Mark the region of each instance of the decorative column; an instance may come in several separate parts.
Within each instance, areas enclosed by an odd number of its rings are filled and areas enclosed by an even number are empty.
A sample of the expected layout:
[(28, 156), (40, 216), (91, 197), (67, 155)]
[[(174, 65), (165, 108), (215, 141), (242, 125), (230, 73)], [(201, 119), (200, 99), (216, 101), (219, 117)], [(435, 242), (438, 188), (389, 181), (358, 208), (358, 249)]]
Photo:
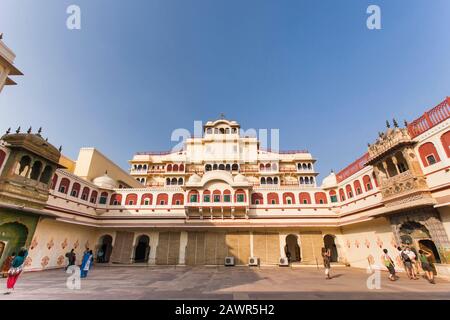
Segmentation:
[(285, 233), (281, 233), (280, 231), (279, 235), (279, 239), (280, 253), (280, 257), (287, 258), (286, 255), (284, 248), (286, 244), (286, 239), (287, 235)]
[(148, 262), (149, 265), (156, 265), (156, 256), (159, 239), (159, 232), (151, 232), (150, 235), (150, 252)]
[(394, 165), (395, 169), (398, 175), (399, 173), (400, 175), (400, 172), (398, 168), (398, 162), (396, 157), (394, 156), (392, 156), (391, 159)]
[(387, 178), (391, 178), (388, 170), (388, 166), (386, 162), (384, 161), (383, 160), (382, 164), (386, 174)]

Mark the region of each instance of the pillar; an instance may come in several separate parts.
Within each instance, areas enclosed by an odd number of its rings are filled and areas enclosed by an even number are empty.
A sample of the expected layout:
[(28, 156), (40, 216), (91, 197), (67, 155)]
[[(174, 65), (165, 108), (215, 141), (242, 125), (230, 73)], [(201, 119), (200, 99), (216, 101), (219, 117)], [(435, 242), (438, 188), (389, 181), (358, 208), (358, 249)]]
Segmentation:
[(186, 263), (186, 249), (188, 241), (188, 232), (186, 231), (182, 231), (180, 235), (180, 241), (179, 260), (179, 265), (185, 265)]
[(150, 253), (148, 261), (149, 266), (150, 265), (156, 265), (156, 257), (157, 249), (159, 238), (159, 232), (150, 232)]

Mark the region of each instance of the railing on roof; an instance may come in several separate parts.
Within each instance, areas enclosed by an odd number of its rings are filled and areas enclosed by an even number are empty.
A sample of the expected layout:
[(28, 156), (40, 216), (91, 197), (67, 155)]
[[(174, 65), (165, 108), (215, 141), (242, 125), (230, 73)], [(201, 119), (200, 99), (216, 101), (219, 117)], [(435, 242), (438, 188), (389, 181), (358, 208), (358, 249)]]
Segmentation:
[(152, 155), (150, 156), (157, 155), (169, 155), (169, 154), (182, 152), (184, 150), (179, 150), (175, 151), (169, 150), (171, 151), (153, 151), (137, 152), (136, 155)]
[(336, 174), (336, 178), (338, 183), (342, 181), (359, 171), (363, 168), (368, 159), (368, 153), (365, 153), (364, 155), (339, 172)]
[(432, 109), (426, 112), (420, 117), (412, 122), (407, 126), (409, 134), (410, 134), (411, 138), (414, 138), (447, 119), (450, 118), (450, 97), (447, 97), (444, 101)]
[(308, 150), (273, 150), (269, 148), (265, 149), (266, 148), (259, 148), (260, 151), (271, 152), (277, 153), (280, 154), (302, 154), (309, 153)]

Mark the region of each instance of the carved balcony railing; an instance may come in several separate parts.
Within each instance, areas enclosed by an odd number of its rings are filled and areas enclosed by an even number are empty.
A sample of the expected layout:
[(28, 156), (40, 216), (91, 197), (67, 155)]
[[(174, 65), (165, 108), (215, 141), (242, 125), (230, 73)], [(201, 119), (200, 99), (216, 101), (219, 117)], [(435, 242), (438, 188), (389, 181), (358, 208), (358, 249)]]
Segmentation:
[(440, 123), (450, 118), (450, 97), (446, 97), (448, 98), (432, 109), (426, 112), (420, 117), (409, 124), (407, 128), (412, 139)]

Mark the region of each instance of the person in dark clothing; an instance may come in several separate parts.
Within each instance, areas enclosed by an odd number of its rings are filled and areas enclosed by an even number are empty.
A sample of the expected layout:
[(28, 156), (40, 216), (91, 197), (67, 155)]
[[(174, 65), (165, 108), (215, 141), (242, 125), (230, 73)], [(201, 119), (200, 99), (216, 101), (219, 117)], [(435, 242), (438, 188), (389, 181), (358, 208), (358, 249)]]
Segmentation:
[(70, 266), (75, 265), (76, 259), (76, 252), (75, 254), (74, 249), (73, 249), (69, 252), (65, 254), (67, 255), (65, 255), (68, 259), (68, 265), (66, 267), (66, 271)]

